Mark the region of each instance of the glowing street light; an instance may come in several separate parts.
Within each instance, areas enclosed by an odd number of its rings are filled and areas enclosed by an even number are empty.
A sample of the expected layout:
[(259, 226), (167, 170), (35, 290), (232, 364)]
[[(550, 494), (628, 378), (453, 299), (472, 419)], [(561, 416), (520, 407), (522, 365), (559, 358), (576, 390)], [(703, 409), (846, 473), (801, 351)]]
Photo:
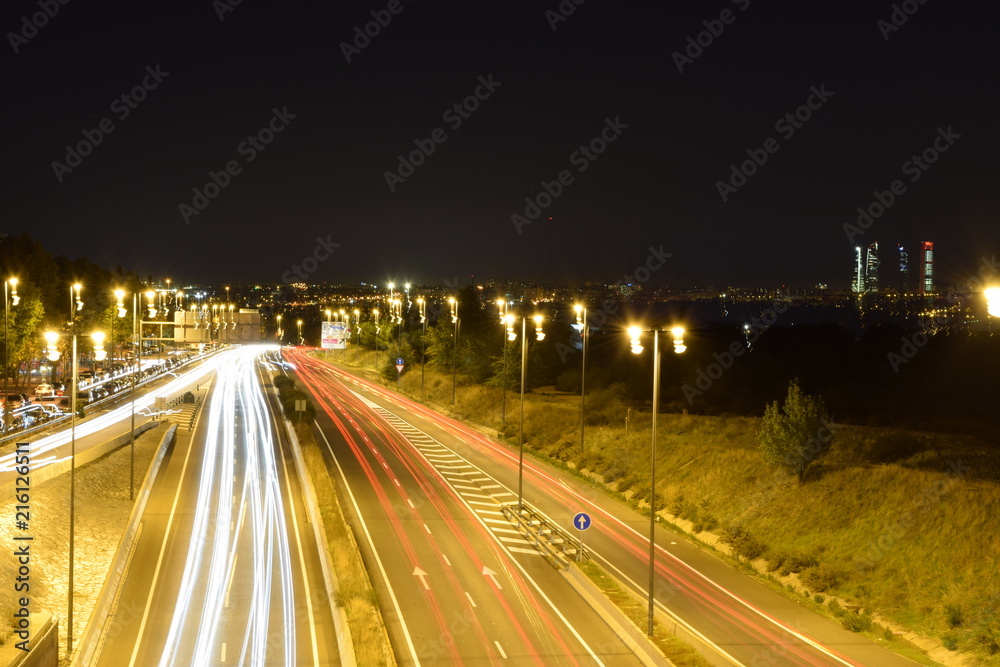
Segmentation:
[(416, 301), (418, 305), (419, 316), (422, 327), (422, 331), (421, 342), (422, 346), (421, 353), (421, 401), (425, 400), (425, 369), (427, 318), (426, 315), (426, 302), (422, 297), (418, 297)]
[(360, 309), (354, 309), (355, 320), (355, 324), (358, 330), (357, 351), (356, 363), (360, 365), (361, 341), (360, 336), (361, 332)]
[[(653, 373), (652, 433), (651, 440), (651, 480), (649, 554), (648, 615), (647, 635), (652, 636), (653, 632), (654, 597), (655, 528), (656, 512), (656, 491), (655, 482), (656, 460), (657, 418), (660, 396), (660, 360), (659, 338), (660, 328), (652, 329), (654, 336)], [(644, 350), (640, 340), (643, 329), (636, 326), (628, 327), (628, 332), (632, 353), (639, 354)], [(685, 332), (682, 327), (675, 327), (670, 330), (673, 337), (674, 352), (678, 354), (683, 353), (685, 349), (683, 338)]]
[(451, 317), (454, 324), (453, 351), (453, 383), (452, 406), (456, 401), (457, 375), (457, 344), (460, 322), (458, 314), (458, 301), (453, 297), (449, 297), (448, 302), (450, 306)]
[[(77, 334), (73, 332), (72, 337), (71, 419), (70, 515), (69, 519), (70, 527), (68, 573), (67, 656), (72, 655), (73, 635), (74, 577), (75, 552), (75, 430), (76, 432), (78, 381), (79, 375)], [(46, 342), (47, 358), (51, 361), (57, 361), (60, 355), (56, 347), (59, 334), (53, 331), (48, 331), (43, 335)], [(106, 353), (103, 348), (105, 337), (104, 332), (93, 332), (91, 337), (94, 344), (95, 360), (104, 360)], [(74, 285), (73, 289), (79, 294), (79, 285)]]
[[(3, 423), (6, 427), (9, 417), (9, 412), (7, 408), (9, 364), (9, 316), (8, 312), (9, 306), (18, 306), (20, 298), (17, 293), (18, 278), (10, 278), (4, 281), (4, 312), (5, 316), (4, 323), (5, 340), (4, 375)], [(8, 287), (11, 293), (8, 296)]]
[[(521, 339), (522, 345), (520, 397), (519, 442), (518, 485), (518, 511), (523, 510), (523, 460), (524, 438), (524, 401), (526, 381), (527, 357), (528, 348), (526, 327), (528, 318), (522, 316), (522, 326)], [(544, 320), (543, 315), (537, 314), (532, 317), (535, 324), (536, 341), (542, 341), (545, 337), (541, 325)]]
[(987, 301), (987, 311), (990, 316), (996, 317), (1000, 317), (1000, 287), (991, 287), (986, 289), (984, 293)]
[(581, 454), (584, 450), (585, 436), (585, 385), (586, 361), (588, 341), (587, 309), (584, 305), (576, 304), (574, 310), (576, 314), (577, 322), (576, 326), (579, 330), (581, 338), (582, 363), (581, 372), (581, 392), (580, 425), (580, 448)]
[(299, 342), (299, 346), (304, 345), (304, 339), (302, 334), (303, 320), (298, 318), (297, 322), (297, 326)]

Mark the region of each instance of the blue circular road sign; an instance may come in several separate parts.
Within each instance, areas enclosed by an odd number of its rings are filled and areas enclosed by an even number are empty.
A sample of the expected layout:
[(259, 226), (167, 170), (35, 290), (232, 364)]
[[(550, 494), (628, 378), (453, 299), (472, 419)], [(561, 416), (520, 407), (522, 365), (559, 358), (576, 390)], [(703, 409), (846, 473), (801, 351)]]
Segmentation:
[(591, 517), (587, 513), (581, 512), (576, 514), (573, 520), (574, 527), (581, 531), (586, 530), (591, 526), (592, 522)]
[(398, 365), (403, 365), (404, 363), (404, 359), (402, 358), (397, 358), (395, 363)]

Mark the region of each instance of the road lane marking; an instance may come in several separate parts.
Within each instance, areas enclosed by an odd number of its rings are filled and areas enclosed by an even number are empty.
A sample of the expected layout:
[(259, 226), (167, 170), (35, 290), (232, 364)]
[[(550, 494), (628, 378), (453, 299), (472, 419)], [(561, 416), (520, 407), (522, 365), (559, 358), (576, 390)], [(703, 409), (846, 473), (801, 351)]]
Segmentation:
[(224, 663), (225, 661), (226, 663), (226, 657), (227, 643), (222, 643), (221, 650), (220, 661)]
[(184, 477), (193, 447), (193, 442), (201, 416), (205, 412), (199, 412), (193, 433), (188, 442), (188, 446), (168, 520), (152, 580), (143, 615), (140, 624), (134, 648), (129, 663), (129, 667), (134, 667), (142, 640), (144, 628), (147, 622), (152, 605), (152, 601), (166, 549), (169, 535), (175, 514), (181, 491), (184, 485)]
[(431, 530), (430, 529), (426, 523), (423, 524), (423, 525), (425, 529), (428, 534), (431, 534)]
[(468, 592), (465, 592), (465, 594), (473, 608), (477, 607), (476, 603), (474, 601), (471, 596)]
[(507, 659), (507, 656), (500, 644), (499, 641), (494, 642), (498, 650), (502, 657), (502, 658)]
[(445, 563), (449, 566), (451, 566), (452, 565), (448, 559), (446, 555), (442, 554), (442, 557)]

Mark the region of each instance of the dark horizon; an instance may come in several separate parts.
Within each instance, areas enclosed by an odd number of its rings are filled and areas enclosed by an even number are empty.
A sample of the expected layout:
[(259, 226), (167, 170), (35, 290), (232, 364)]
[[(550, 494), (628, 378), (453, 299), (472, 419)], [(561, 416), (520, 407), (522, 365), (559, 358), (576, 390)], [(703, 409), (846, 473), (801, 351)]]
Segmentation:
[[(954, 6), (924, 4), (892, 28), (893, 5), (815, 8), (737, 0), (712, 6), (619, 8), (584, 3), (557, 19), (558, 2), (527, 8), (399, 3), (393, 15), (384, 2), (271, 7), (220, 3), (147, 9), (119, 2), (95, 8), (68, 2), (25, 39), (39, 4), (19, 1), (0, 11), (8, 39), (8, 100), (2, 113), (11, 138), (5, 163), (7, 233), (31, 232), (55, 254), (192, 282), (282, 282), (289, 269), (314, 253), (320, 238), (337, 245), (309, 276), (330, 283), (396, 280), (440, 284), (470, 275), (552, 283), (615, 282), (645, 263), (651, 246), (672, 255), (648, 280), (650, 285), (848, 286), (854, 244), (935, 241), (939, 284), (963, 283), (1000, 247), (990, 196), (998, 136), (996, 86), (983, 75), (995, 61), (986, 23)], [(881, 198), (886, 210), (858, 235), (844, 229)], [(89, 138), (100, 141), (77, 162), (67, 151)], [(412, 170), (398, 160), (417, 149)], [(367, 23), (373, 38), (356, 37)]]

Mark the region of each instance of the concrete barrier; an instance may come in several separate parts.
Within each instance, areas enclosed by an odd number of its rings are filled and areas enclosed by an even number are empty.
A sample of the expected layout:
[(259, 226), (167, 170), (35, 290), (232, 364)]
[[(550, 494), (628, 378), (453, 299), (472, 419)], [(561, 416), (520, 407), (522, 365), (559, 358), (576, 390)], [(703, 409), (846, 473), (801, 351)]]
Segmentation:
[[(143, 483), (139, 490), (126, 527), (82, 638), (79, 642), (71, 663), (72, 667), (89, 666), (99, 655), (109, 628), (109, 620), (113, 618), (120, 588), (127, 573), (134, 547), (139, 535), (142, 516), (161, 464), (167, 453), (172, 446), (176, 436), (177, 426), (173, 424), (163, 436)], [(128, 442), (128, 433), (124, 437)], [(155, 425), (161, 422), (150, 422)]]
[[(120, 436), (101, 444), (76, 454), (76, 460), (75, 464), (77, 468), (90, 463), (124, 445), (130, 442), (130, 433), (126, 432)], [(60, 462), (49, 464), (41, 468), (31, 470), (31, 476), (32, 486), (36, 486), (70, 471), (73, 462), (68, 458)], [(159, 425), (161, 421), (150, 421), (139, 425), (135, 428), (135, 437), (137, 438), (143, 433)], [(12, 479), (10, 482), (0, 485), (0, 494), (12, 494), (16, 485), (16, 479)]]
[(0, 649), (0, 664), (9, 667), (55, 667), (58, 663), (58, 621), (48, 612), (32, 613), (29, 618), (29, 651), (24, 651), (16, 647), (14, 635), (9, 642)]
[(331, 607), (341, 664), (345, 667), (353, 667), (357, 665), (352, 637), (345, 610), (336, 603), (336, 592), (339, 587), (331, 556), (328, 550), (325, 527), (309, 472), (305, 465), (293, 424), (285, 417), (284, 423), (289, 438), (296, 470), (302, 490), (303, 500), (312, 527), (317, 545), (322, 549), (321, 562), (328, 601)]

